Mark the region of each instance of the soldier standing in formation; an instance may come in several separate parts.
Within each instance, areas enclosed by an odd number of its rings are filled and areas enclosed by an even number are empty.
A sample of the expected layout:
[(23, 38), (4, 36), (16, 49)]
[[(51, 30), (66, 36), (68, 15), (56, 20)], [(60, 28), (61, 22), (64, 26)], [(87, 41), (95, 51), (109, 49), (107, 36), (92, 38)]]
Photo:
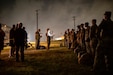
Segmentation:
[(85, 42), (86, 52), (90, 54), (91, 53), (90, 46), (90, 40), (89, 36), (90, 32), (90, 27), (88, 22), (86, 22), (85, 25), (86, 29), (85, 30)]
[(67, 31), (65, 31), (64, 34), (64, 46), (67, 47)]
[(92, 24), (90, 30), (90, 42), (91, 54), (93, 58), (94, 58), (97, 45), (98, 42), (97, 37), (97, 31), (98, 27), (96, 23), (96, 19), (92, 19)]
[[(110, 11), (106, 11), (104, 15), (104, 18), (100, 24), (98, 28), (98, 31), (97, 36), (99, 41), (98, 46), (96, 52), (95, 60), (94, 61), (93, 70), (101, 73), (101, 74), (105, 72), (107, 68), (108, 70), (109, 71), (111, 75), (113, 75), (113, 21), (111, 19), (111, 12)], [(106, 60), (107, 58), (107, 62), (104, 61)], [(104, 58), (106, 57), (106, 59)]]
[[(5, 33), (2, 29), (2, 25), (0, 23), (0, 58), (1, 56), (1, 51), (3, 50), (4, 46), (4, 41)], [(1, 61), (1, 57), (0, 59)]]
[(74, 50), (75, 46), (76, 35), (74, 29), (72, 29), (71, 32), (70, 36), (71, 44), (71, 49)]
[(80, 26), (80, 29), (81, 27), (79, 38), (80, 36), (80, 45), (83, 50), (87, 50), (85, 48), (85, 31), (83, 22)]

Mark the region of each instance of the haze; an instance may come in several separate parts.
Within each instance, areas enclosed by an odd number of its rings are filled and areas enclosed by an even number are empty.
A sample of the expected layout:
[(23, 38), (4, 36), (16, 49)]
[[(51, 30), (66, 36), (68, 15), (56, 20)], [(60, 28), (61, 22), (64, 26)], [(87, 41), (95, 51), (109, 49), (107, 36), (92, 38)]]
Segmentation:
[[(26, 28), (26, 30), (28, 33), (29, 41), (35, 41), (34, 35), (35, 37), (35, 32), (37, 29), (36, 24), (37, 26), (36, 17), (36, 10), (39, 9), (38, 22), (38, 26), (41, 30), (42, 36), (41, 41), (45, 41), (46, 39), (45, 32), (46, 34), (46, 29), (49, 28), (53, 31), (55, 35), (54, 38), (59, 37), (63, 35), (65, 30), (67, 30), (69, 27), (70, 29), (74, 28), (74, 23), (73, 16), (75, 16), (75, 27), (80, 24), (82, 23), (89, 22), (91, 25), (91, 20), (95, 18), (96, 20), (97, 18), (97, 24), (99, 24), (103, 17), (104, 12), (107, 11), (112, 11), (113, 14), (113, 0), (0, 0), (0, 23), (6, 24), (7, 25), (11, 27), (13, 24), (17, 24), (18, 22), (22, 22)], [(113, 15), (112, 18), (113, 20)]]

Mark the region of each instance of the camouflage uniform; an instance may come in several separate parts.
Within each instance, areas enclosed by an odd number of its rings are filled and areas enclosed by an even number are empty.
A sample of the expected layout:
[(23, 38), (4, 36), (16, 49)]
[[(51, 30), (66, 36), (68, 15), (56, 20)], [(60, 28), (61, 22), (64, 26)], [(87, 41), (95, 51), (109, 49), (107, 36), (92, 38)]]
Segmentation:
[[(103, 20), (99, 26), (98, 33), (99, 42), (96, 53), (94, 64), (94, 69), (96, 69), (98, 71), (104, 72), (106, 69), (105, 56), (107, 57), (107, 68), (110, 72), (111, 73), (113, 74), (113, 20), (112, 22), (110, 18), (111, 16), (111, 12), (105, 12), (104, 16), (105, 14), (105, 19), (103, 19)], [(102, 31), (102, 35), (100, 36), (101, 31)]]
[(40, 49), (40, 41), (41, 35), (40, 34), (40, 30), (39, 28), (35, 34), (36, 44), (36, 49)]
[(87, 53), (91, 54), (89, 53), (91, 53), (90, 47), (90, 43), (89, 34), (90, 28), (89, 23), (85, 23), (85, 28), (86, 26), (85, 33), (85, 44)]
[(80, 37), (80, 45), (83, 50), (85, 50), (85, 33), (84, 24), (81, 24)]
[(74, 31), (74, 29), (72, 29), (70, 37), (71, 43), (71, 49), (73, 50), (75, 47), (75, 43), (76, 35)]
[(64, 37), (64, 46), (67, 47), (67, 32), (65, 30)]
[(98, 28), (96, 24), (96, 19), (93, 19), (92, 21), (92, 25), (90, 29), (90, 42), (91, 54), (94, 59), (95, 53), (95, 52), (97, 45), (98, 41), (97, 40), (97, 30)]
[(70, 36), (71, 38), (71, 33), (69, 29), (68, 28), (68, 33), (66, 34), (68, 34), (67, 38), (68, 44), (68, 49), (72, 48), (71, 47), (71, 43), (72, 45), (71, 40)]
[(2, 25), (0, 23), (0, 57), (1, 55), (1, 50), (3, 50), (4, 46), (4, 42), (5, 32), (1, 29)]

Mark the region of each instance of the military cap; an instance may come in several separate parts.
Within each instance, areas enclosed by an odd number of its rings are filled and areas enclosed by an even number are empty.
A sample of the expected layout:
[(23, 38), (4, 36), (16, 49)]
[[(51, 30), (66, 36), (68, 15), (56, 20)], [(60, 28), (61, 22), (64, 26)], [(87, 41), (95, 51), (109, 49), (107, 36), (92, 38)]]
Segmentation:
[(104, 14), (104, 15), (111, 16), (111, 11), (106, 11)]

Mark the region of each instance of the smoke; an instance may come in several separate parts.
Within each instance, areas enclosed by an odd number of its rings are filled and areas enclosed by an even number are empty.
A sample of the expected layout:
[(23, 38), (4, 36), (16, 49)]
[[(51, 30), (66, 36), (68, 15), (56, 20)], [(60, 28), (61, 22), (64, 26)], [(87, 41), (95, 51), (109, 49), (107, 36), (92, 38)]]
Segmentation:
[[(96, 20), (97, 18), (97, 24), (99, 24), (103, 17), (104, 12), (107, 11), (112, 11), (113, 13), (113, 4), (112, 6), (113, 0), (2, 0), (0, 2), (2, 4), (2, 6), (2, 8), (0, 4), (0, 8), (1, 10), (0, 13), (0, 22), (4, 23), (10, 26), (12, 26), (12, 24), (17, 24), (18, 22), (22, 22), (26, 28), (30, 41), (34, 41), (35, 37), (34, 39), (36, 28), (36, 10), (39, 9), (38, 22), (38, 26), (41, 30), (42, 36), (43, 36), (41, 40), (46, 40), (45, 33), (46, 33), (46, 29), (49, 28), (55, 33), (55, 37), (58, 37), (63, 35), (65, 30), (69, 28), (71, 29), (74, 28), (74, 23), (73, 16), (75, 16), (75, 22), (76, 26), (82, 23), (89, 22), (91, 25), (91, 20), (95, 18)], [(2, 3), (1, 2), (2, 1)]]

